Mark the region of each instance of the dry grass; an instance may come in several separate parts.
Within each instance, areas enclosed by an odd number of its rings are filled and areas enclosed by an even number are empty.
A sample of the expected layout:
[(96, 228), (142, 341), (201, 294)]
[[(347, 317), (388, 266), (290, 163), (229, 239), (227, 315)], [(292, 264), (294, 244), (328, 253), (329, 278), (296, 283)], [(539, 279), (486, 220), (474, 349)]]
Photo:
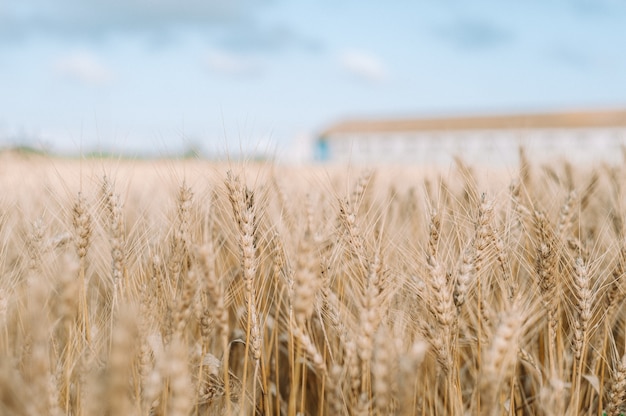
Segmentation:
[(268, 415), (433, 415), (437, 414), (536, 415), (623, 414), (626, 400), (626, 283), (625, 197), (621, 185), (626, 179), (626, 166), (572, 166), (564, 161), (541, 167), (523, 153), (520, 170), (507, 173), (476, 170), (459, 160), (449, 171), (380, 168), (356, 173), (347, 169), (217, 165), (197, 161), (159, 162), (64, 161), (0, 154), (0, 415), (193, 415), (197, 414)]

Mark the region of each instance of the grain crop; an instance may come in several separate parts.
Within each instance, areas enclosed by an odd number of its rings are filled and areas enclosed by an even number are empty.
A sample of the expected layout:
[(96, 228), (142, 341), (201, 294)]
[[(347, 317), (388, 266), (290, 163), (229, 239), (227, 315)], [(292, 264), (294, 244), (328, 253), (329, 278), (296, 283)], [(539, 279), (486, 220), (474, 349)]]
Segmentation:
[(500, 170), (468, 165), (459, 158), (449, 168), (374, 166), (284, 166), (272, 163), (187, 160), (65, 159), (8, 152), (0, 152), (0, 415), (341, 415), (618, 415), (626, 413), (626, 194), (626, 163), (574, 165), (564, 159), (541, 165), (522, 150), (519, 165)]

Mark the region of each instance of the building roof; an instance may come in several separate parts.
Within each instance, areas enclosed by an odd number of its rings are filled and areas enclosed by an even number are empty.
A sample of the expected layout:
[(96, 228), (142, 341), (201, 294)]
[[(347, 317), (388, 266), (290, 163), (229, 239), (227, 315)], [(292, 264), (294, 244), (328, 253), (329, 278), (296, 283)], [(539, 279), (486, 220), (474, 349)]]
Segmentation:
[(516, 129), (551, 128), (583, 128), (606, 127), (626, 127), (626, 110), (612, 110), (610, 111), (590, 111), (525, 114), (477, 116), (400, 119), (368, 119), (343, 121), (331, 126), (322, 133), (322, 137), (337, 134), (424, 131), (471, 130)]

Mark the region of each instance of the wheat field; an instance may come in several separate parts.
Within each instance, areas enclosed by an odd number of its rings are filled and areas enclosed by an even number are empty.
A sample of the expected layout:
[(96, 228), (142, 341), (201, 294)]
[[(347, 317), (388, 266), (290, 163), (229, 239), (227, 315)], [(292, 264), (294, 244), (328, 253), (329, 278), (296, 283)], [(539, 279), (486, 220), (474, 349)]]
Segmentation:
[(68, 160), (0, 152), (0, 415), (524, 415), (618, 415), (624, 412), (626, 393), (626, 285), (625, 164), (578, 166), (562, 161), (541, 165), (521, 150), (519, 166), (499, 173), (458, 161), (448, 169), (327, 167), (298, 168), (255, 163), (212, 163), (201, 161)]

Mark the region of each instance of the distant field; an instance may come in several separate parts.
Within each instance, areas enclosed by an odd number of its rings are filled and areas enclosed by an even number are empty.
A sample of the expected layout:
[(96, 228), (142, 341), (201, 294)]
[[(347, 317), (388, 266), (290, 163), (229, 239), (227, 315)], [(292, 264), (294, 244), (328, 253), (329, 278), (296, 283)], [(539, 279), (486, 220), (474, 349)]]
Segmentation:
[(5, 415), (360, 415), (532, 415), (623, 414), (626, 395), (626, 224), (626, 164), (578, 166), (562, 162), (541, 166), (522, 154), (520, 166), (498, 171), (458, 162), (448, 169), (404, 168), (289, 167), (260, 164), (211, 163), (198, 160), (159, 161), (69, 160), (0, 152), (0, 414)]

